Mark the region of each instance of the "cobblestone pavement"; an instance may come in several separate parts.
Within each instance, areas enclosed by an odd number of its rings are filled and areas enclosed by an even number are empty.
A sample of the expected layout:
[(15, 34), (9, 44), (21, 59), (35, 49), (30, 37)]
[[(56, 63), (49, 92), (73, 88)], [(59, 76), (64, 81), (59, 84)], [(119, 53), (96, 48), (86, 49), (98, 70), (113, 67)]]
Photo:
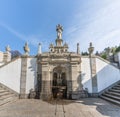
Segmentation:
[(0, 107), (0, 117), (120, 117), (120, 107), (116, 105), (110, 103), (98, 98), (85, 98), (87, 99), (76, 100), (78, 101), (73, 100), (69, 100), (49, 101), (48, 102), (46, 101), (31, 99), (25, 99), (17, 100), (16, 102), (10, 103)]

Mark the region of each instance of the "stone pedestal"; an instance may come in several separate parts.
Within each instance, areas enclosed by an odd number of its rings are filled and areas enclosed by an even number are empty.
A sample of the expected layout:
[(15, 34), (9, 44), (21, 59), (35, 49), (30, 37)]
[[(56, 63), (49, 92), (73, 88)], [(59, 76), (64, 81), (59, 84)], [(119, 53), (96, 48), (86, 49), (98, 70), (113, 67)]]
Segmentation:
[(86, 98), (88, 97), (88, 92), (84, 90), (80, 90), (82, 91), (76, 91), (72, 92), (71, 97), (71, 98), (77, 100), (75, 99)]
[(42, 83), (41, 87), (42, 85), (41, 90), (42, 88), (40, 95), (40, 99), (46, 100), (50, 98), (52, 96), (51, 85), (50, 87), (51, 82), (49, 81), (42, 81)]

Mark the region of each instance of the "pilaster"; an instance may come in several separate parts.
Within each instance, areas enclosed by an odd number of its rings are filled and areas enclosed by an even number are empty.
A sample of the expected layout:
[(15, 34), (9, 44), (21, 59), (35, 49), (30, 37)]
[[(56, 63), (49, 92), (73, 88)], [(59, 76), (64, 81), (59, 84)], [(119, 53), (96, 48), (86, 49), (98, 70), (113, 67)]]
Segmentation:
[(23, 99), (27, 98), (26, 93), (26, 84), (27, 70), (27, 56), (22, 56), (21, 59), (21, 73), (20, 86), (20, 98)]
[(97, 81), (96, 68), (96, 58), (93, 56), (90, 57), (90, 62), (91, 74), (92, 86), (92, 90), (93, 96), (97, 94), (95, 93), (98, 93), (98, 88)]
[(77, 65), (73, 65), (75, 64), (71, 65), (71, 74), (72, 80), (71, 78), (72, 84), (72, 91), (77, 91), (77, 89), (79, 86), (77, 85), (79, 85), (77, 81), (78, 80), (78, 76)]
[(51, 91), (51, 87), (50, 74), (49, 67), (46, 65), (42, 65), (42, 78), (41, 87), (41, 91), (40, 98), (45, 100), (49, 98), (49, 95), (50, 97), (52, 92)]
[(91, 42), (88, 49), (89, 53), (90, 63), (91, 74), (92, 86), (92, 96), (96, 96), (98, 92), (97, 78), (96, 71), (96, 58), (93, 53), (94, 49), (93, 45), (92, 47), (92, 42)]

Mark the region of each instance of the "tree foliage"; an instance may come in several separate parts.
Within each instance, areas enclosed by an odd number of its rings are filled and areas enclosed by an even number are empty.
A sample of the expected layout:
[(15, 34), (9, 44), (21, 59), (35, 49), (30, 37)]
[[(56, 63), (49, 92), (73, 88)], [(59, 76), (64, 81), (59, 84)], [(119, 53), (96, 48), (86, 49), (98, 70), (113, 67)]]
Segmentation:
[(89, 55), (88, 52), (82, 52), (82, 55), (85, 56)]
[(115, 51), (116, 53), (120, 51), (120, 46), (118, 46)]
[(106, 53), (105, 53), (100, 56), (104, 59), (107, 59), (107, 57)]
[(12, 59), (22, 55), (19, 51), (15, 50), (16, 51), (11, 51), (11, 53)]

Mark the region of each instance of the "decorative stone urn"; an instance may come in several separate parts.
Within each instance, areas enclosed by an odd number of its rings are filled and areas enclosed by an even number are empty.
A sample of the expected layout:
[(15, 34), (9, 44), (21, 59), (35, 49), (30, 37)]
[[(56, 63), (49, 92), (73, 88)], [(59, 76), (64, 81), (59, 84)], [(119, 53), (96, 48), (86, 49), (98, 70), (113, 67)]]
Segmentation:
[(26, 44), (25, 42), (25, 46), (23, 47), (24, 49), (25, 55), (29, 55), (30, 49), (27, 42)]
[(94, 49), (94, 47), (92, 46), (92, 42), (90, 42), (90, 45), (88, 49), (90, 57), (93, 53)]
[(11, 51), (11, 47), (10, 49), (9, 45), (5, 48), (6, 52), (10, 53), (9, 52)]

